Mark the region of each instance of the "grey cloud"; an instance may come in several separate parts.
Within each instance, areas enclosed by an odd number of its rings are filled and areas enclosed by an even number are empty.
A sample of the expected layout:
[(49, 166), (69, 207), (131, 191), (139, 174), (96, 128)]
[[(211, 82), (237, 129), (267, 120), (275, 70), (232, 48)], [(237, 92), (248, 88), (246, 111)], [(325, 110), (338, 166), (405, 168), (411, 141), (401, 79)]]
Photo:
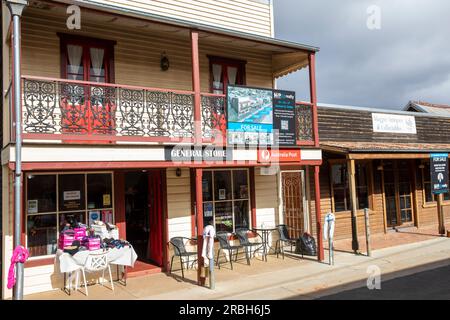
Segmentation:
[[(319, 101), (339, 104), (388, 108), (401, 108), (411, 99), (419, 99), (437, 103), (450, 103), (450, 1), (446, 0), (325, 0), (274, 0), (275, 20), (275, 36), (280, 38), (318, 46), (322, 49), (317, 55), (317, 89)], [(306, 99), (308, 90), (306, 72), (302, 71), (281, 79), (278, 83), (279, 88), (295, 89), (299, 98)], [(367, 16), (366, 9), (371, 5), (378, 5), (381, 9), (381, 30), (369, 30), (366, 25)]]

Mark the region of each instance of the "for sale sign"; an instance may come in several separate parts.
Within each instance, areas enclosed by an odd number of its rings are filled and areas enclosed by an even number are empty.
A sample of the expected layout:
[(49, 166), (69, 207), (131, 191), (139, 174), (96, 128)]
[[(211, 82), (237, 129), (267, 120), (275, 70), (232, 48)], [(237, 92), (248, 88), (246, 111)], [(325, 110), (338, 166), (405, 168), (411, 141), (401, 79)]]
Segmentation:
[(448, 193), (448, 185), (449, 181), (448, 168), (448, 153), (432, 153), (430, 159), (430, 172), (432, 192), (434, 194)]

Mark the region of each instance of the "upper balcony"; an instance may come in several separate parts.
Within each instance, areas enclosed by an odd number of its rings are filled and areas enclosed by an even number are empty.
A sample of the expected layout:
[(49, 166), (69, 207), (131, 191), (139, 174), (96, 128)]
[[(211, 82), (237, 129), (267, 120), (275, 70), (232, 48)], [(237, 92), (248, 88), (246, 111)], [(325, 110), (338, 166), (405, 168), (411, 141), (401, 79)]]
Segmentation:
[[(41, 142), (108, 144), (140, 143), (163, 144), (197, 142), (223, 144), (226, 140), (226, 88), (228, 84), (235, 84), (272, 89), (275, 79), (309, 66), (310, 87), (311, 101), (296, 104), (297, 134), (297, 146), (309, 145), (318, 147), (317, 116), (315, 96), (314, 55), (316, 48), (255, 35), (180, 22), (170, 24), (152, 20), (145, 16), (126, 16), (124, 12), (105, 12), (82, 8), (81, 30), (68, 30), (66, 23), (66, 6), (48, 1), (35, 1), (25, 10), (22, 20), (22, 98), (21, 105), (23, 142)], [(4, 112), (4, 136), (14, 140), (14, 114), (5, 107)]]

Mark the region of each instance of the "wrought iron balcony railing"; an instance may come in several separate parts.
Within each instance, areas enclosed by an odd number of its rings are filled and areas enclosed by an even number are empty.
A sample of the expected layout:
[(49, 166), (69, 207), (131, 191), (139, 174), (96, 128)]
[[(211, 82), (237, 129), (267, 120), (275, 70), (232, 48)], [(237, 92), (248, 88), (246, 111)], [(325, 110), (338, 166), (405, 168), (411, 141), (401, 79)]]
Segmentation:
[[(24, 76), (22, 86), (22, 115), (24, 139), (43, 139), (76, 140), (80, 141), (89, 140), (113, 142), (121, 140), (132, 141), (174, 142), (194, 140), (194, 92), (141, 87), (136, 87), (113, 84)], [(203, 142), (224, 142), (226, 132), (225, 95), (201, 93), (201, 125)], [(312, 106), (307, 103), (297, 104), (298, 144), (308, 144), (314, 140)]]

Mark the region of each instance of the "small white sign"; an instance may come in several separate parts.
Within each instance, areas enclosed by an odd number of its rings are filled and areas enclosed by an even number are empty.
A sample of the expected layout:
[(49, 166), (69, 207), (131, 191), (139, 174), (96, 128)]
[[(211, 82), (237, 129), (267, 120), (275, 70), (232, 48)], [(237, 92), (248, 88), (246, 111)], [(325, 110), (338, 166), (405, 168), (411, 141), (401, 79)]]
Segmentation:
[(374, 132), (397, 133), (416, 134), (416, 125), (414, 116), (398, 115), (392, 114), (372, 113), (373, 131)]
[(81, 198), (81, 194), (80, 191), (66, 191), (63, 193), (63, 197), (64, 201), (77, 200), (78, 200)]
[(38, 200), (28, 200), (28, 212), (29, 214), (38, 213)]

